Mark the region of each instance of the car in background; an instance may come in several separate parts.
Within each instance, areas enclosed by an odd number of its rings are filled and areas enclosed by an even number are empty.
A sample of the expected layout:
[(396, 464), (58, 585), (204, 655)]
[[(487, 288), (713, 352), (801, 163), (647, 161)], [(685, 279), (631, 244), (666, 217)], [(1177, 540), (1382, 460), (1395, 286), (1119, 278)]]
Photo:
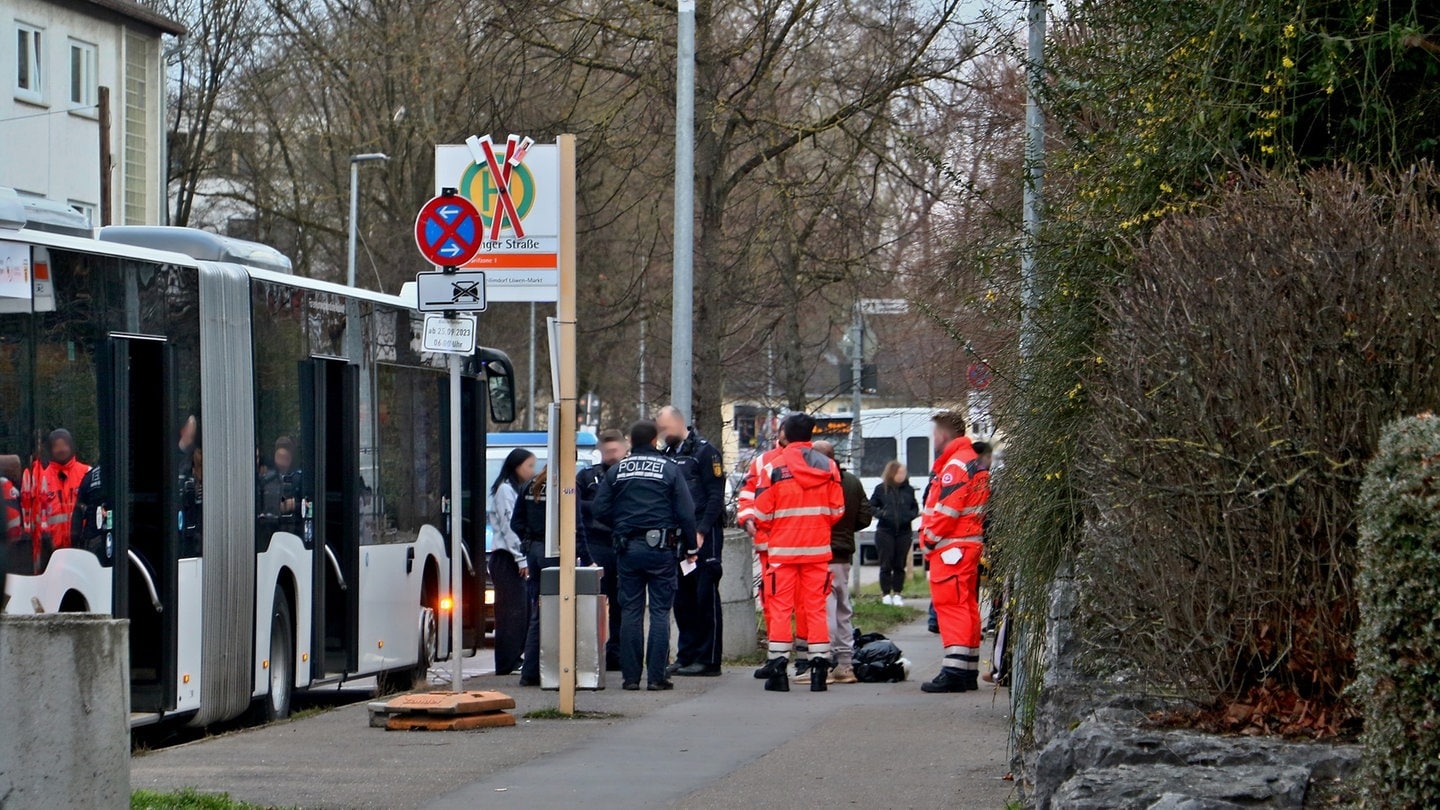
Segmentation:
[[(485, 485), (487, 492), (498, 476), (506, 458), (513, 449), (522, 448), (534, 453), (536, 457), (536, 475), (548, 464), (548, 436), (547, 432), (523, 431), (487, 432), (486, 443), (486, 470)], [(577, 472), (601, 462), (597, 435), (588, 431), (576, 432)], [(493, 550), (493, 540), (492, 529), (486, 521), (486, 555)]]

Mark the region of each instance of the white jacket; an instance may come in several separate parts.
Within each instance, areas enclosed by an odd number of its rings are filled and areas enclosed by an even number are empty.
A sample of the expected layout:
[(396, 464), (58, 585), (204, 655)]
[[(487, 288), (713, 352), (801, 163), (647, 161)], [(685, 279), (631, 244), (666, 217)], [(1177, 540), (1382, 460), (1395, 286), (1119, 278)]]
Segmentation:
[(511, 521), (518, 497), (518, 493), (510, 482), (504, 481), (495, 491), (487, 507), (487, 519), (491, 528), (495, 552), (503, 548), (512, 554), (521, 568), (527, 567), (527, 559), (522, 541), (511, 528)]

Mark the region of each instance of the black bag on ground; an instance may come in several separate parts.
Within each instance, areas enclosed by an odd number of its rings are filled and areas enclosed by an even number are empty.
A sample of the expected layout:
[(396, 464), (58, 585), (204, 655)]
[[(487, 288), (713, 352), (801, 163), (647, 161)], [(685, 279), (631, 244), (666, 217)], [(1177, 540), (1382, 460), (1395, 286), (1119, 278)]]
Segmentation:
[(896, 645), (881, 634), (871, 633), (859, 637), (853, 655), (853, 671), (858, 681), (870, 683), (891, 683), (903, 681), (906, 676), (904, 666), (900, 663), (903, 653)]

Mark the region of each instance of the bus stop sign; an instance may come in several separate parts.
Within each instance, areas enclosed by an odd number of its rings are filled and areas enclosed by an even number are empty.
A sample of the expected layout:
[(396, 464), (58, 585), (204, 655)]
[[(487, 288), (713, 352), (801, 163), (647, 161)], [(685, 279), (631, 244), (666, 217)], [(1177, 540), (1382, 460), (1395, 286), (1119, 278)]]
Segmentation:
[(433, 264), (442, 267), (460, 267), (469, 262), (477, 254), (483, 239), (483, 229), (479, 212), (469, 200), (446, 188), (447, 193), (430, 199), (420, 210), (415, 227), (416, 243), (422, 255)]

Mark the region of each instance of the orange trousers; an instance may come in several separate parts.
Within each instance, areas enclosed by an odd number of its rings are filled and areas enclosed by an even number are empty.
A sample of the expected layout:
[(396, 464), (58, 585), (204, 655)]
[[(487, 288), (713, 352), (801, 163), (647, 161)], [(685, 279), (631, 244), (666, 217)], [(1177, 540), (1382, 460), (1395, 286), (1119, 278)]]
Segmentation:
[[(981, 644), (981, 622), (977, 590), (979, 565), (984, 547), (982, 543), (966, 543), (946, 547), (939, 553), (932, 552), (929, 556), (929, 581), (932, 600), (936, 611), (943, 647), (979, 648)], [(945, 563), (940, 554), (956, 547), (961, 551), (961, 558), (953, 563)]]
[[(780, 644), (788, 649), (797, 634), (806, 640), (812, 655), (829, 655), (828, 621), (826, 615), (826, 601), (830, 585), (829, 561), (807, 563), (772, 563), (765, 569), (762, 584), (765, 594), (763, 602), (772, 654)], [(795, 617), (795, 633), (792, 635), (791, 616)]]

